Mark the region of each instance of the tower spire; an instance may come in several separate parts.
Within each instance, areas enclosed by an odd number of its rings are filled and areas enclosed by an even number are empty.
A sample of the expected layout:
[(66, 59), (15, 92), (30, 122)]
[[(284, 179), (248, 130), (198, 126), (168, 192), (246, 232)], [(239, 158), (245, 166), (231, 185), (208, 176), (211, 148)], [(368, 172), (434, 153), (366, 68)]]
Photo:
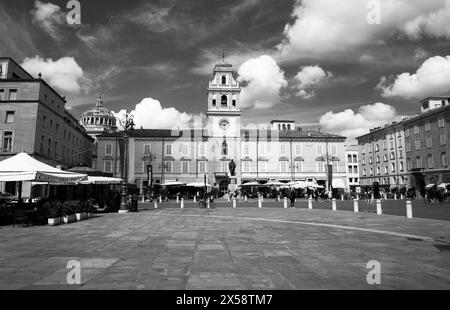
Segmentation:
[(222, 57), (222, 61), (224, 64), (225, 60), (224, 61), (225, 58), (225, 54), (223, 49)]
[(97, 101), (96, 106), (98, 108), (103, 107), (103, 105), (102, 94), (100, 93), (99, 92)]

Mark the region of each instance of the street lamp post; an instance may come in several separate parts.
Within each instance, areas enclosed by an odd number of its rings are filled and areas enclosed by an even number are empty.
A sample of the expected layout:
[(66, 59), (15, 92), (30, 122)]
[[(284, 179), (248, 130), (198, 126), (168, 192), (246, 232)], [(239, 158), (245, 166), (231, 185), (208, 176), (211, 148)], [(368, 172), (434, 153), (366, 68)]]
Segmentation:
[(125, 111), (125, 117), (121, 120), (119, 120), (119, 124), (123, 127), (124, 131), (123, 144), (124, 142), (123, 148), (124, 148), (123, 152), (123, 156), (121, 156), (123, 164), (122, 168), (123, 174), (122, 176), (123, 178), (121, 186), (121, 201), (119, 211), (119, 213), (125, 213), (129, 212), (127, 202), (127, 197), (128, 185), (127, 187), (128, 179), (128, 131), (133, 130), (135, 125), (133, 120), (134, 116)]

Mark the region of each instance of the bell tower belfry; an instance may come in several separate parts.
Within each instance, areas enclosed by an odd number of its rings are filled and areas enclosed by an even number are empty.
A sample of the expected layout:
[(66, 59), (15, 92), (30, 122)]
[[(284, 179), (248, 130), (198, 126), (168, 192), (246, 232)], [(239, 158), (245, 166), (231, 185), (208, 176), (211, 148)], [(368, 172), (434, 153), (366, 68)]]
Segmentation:
[(236, 72), (232, 65), (225, 62), (223, 57), (221, 62), (215, 64), (213, 72), (212, 81), (211, 79), (207, 90), (208, 104), (207, 114), (210, 131), (210, 135), (214, 137), (238, 137), (240, 134), (240, 118), (242, 114), (239, 105), (239, 98), (241, 91), (240, 85), (236, 80)]

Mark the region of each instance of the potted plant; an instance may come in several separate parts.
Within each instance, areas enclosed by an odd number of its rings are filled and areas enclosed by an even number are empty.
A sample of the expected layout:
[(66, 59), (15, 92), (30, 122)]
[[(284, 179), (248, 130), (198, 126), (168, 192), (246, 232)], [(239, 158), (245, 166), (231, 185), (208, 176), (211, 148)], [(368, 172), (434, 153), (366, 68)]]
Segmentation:
[(76, 218), (73, 206), (70, 202), (66, 202), (62, 205), (62, 209), (63, 219), (64, 223), (70, 223), (76, 221)]
[(89, 200), (85, 201), (85, 202), (87, 206), (87, 217), (90, 218), (92, 217), (95, 209), (92, 201), (90, 200)]
[(81, 219), (83, 220), (88, 218), (88, 205), (86, 201), (80, 201), (82, 202), (77, 202), (80, 204), (81, 208)]
[(80, 203), (76, 201), (73, 201), (71, 202), (74, 210), (75, 216), (76, 214), (76, 219), (77, 221), (81, 221), (82, 219), (82, 215), (81, 217), (82, 210), (81, 205)]
[(52, 226), (59, 225), (61, 222), (61, 212), (60, 205), (55, 202), (52, 202), (49, 208), (49, 213), (48, 224)]

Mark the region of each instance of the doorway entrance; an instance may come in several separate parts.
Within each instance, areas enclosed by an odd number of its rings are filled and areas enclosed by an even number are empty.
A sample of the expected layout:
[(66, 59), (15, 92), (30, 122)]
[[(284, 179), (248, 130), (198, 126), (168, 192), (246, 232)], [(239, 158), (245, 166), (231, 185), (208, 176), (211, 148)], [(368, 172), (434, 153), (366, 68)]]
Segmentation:
[(221, 194), (221, 196), (227, 193), (228, 191), (229, 184), (230, 184), (228, 180), (222, 180), (219, 184), (219, 191)]

